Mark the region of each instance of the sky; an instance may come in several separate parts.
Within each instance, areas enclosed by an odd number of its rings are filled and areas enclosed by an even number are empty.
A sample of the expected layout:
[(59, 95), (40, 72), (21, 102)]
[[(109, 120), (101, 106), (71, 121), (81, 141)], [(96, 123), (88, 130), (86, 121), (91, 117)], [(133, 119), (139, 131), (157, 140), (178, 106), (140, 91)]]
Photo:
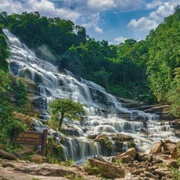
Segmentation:
[(9, 14), (16, 13), (20, 14), (23, 12), (33, 12), (38, 11), (42, 16), (53, 17), (59, 17), (62, 19), (71, 20), (75, 25), (79, 25), (85, 27), (88, 35), (98, 41), (106, 40), (111, 44), (118, 44), (123, 42), (127, 39), (131, 38), (138, 41), (144, 39), (148, 34), (151, 29), (155, 29), (159, 24), (163, 22), (164, 18), (174, 13), (174, 7), (176, 7), (180, 2), (179, 0), (0, 0), (0, 12), (5, 11)]

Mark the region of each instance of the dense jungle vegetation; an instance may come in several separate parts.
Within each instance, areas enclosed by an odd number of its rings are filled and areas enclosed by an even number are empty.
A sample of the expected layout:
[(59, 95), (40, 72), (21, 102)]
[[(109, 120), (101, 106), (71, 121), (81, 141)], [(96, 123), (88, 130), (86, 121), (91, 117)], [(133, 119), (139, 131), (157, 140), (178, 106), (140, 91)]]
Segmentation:
[[(126, 40), (125, 42), (118, 45), (109, 45), (107, 41), (97, 41), (86, 34), (86, 28), (73, 24), (70, 20), (66, 20), (59, 18), (49, 18), (42, 16), (37, 12), (30, 13), (14, 14), (9, 15), (5, 12), (0, 13), (0, 91), (1, 95), (0, 104), (0, 131), (6, 130), (1, 127), (5, 124), (3, 122), (5, 118), (9, 128), (5, 134), (9, 135), (9, 131), (17, 126), (23, 127), (18, 120), (14, 121), (16, 126), (11, 124), (7, 119), (11, 119), (14, 115), (14, 111), (26, 111), (26, 107), (27, 101), (26, 97), (27, 93), (23, 80), (10, 78), (8, 74), (8, 64), (7, 60), (10, 55), (8, 52), (8, 45), (2, 32), (2, 28), (7, 28), (29, 47), (34, 50), (39, 57), (58, 66), (59, 70), (67, 69), (71, 71), (76, 75), (95, 82), (105, 87), (110, 92), (115, 95), (123, 97), (146, 101), (148, 103), (163, 102), (171, 105), (171, 112), (175, 117), (180, 117), (180, 5), (175, 8), (174, 14), (164, 19), (164, 22), (159, 25), (155, 30), (151, 30), (145, 40), (138, 41), (131, 39)], [(17, 100), (16, 107), (9, 103), (12, 95)], [(0, 139), (5, 138), (0, 136)]]

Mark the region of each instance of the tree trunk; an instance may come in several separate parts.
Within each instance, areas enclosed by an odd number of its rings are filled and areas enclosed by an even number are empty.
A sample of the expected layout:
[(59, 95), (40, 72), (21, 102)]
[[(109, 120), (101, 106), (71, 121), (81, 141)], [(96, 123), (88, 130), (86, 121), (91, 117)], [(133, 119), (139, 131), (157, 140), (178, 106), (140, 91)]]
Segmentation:
[(60, 117), (58, 130), (61, 131), (62, 124), (63, 122), (64, 114), (61, 114), (61, 117)]

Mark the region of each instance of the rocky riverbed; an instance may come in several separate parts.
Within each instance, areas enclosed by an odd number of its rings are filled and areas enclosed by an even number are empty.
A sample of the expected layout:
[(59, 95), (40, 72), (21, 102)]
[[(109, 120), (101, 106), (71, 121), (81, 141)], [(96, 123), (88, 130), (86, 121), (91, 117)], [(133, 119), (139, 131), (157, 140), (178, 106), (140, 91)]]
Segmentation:
[(176, 173), (180, 171), (180, 167), (178, 163), (178, 158), (180, 158), (179, 148), (180, 144), (176, 143), (167, 140), (158, 142), (150, 149), (149, 153), (141, 153), (137, 152), (135, 148), (129, 148), (126, 152), (117, 154), (116, 156), (112, 156), (105, 159), (100, 156), (96, 156), (93, 158), (88, 159), (88, 164), (81, 166), (75, 165), (67, 166), (56, 164), (47, 163), (47, 159), (39, 155), (32, 155), (30, 161), (21, 160), (17, 158), (17, 155), (10, 154), (1, 150), (0, 153), (0, 179), (17, 180), (30, 180), (34, 179), (43, 180), (77, 179), (77, 180), (110, 179), (117, 179), (129, 180), (133, 179), (144, 180), (168, 180), (173, 178), (177, 180), (178, 176), (173, 175), (172, 171), (176, 172)]

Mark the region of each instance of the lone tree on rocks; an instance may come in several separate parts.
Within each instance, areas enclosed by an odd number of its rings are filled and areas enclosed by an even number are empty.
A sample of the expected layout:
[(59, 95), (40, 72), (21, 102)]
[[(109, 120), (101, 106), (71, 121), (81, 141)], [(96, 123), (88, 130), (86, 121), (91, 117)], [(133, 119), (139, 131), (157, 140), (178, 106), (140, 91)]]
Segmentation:
[(60, 132), (64, 118), (66, 118), (70, 120), (80, 120), (82, 119), (82, 115), (85, 115), (85, 110), (84, 112), (83, 105), (79, 102), (74, 102), (73, 100), (69, 99), (55, 99), (54, 101), (48, 104), (49, 106), (48, 110), (48, 114), (50, 114), (51, 118), (50, 122), (51, 121), (57, 123), (58, 121), (58, 129)]

